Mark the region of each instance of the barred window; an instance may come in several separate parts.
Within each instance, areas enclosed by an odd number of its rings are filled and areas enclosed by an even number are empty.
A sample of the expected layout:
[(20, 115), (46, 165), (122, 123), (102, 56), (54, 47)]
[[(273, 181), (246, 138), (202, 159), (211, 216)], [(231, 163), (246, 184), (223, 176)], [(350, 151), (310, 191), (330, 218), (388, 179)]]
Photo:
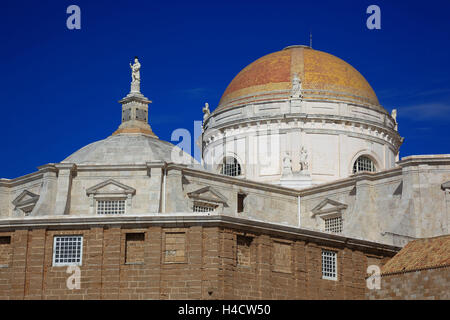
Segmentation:
[(82, 256), (83, 236), (74, 236), (54, 236), (53, 259), (53, 266), (82, 265)]
[(193, 206), (193, 212), (213, 212), (216, 208), (218, 206), (211, 204), (205, 203), (201, 203), (196, 202)]
[(365, 156), (360, 156), (355, 162), (353, 166), (353, 173), (364, 172), (375, 172), (376, 170), (374, 163), (369, 157)]
[(343, 224), (342, 217), (340, 216), (336, 217), (330, 218), (325, 219), (325, 230), (326, 232), (341, 233), (343, 229)]
[(333, 251), (326, 250), (322, 250), (322, 278), (324, 279), (333, 280), (337, 280), (337, 253)]
[(241, 167), (237, 160), (235, 158), (231, 157), (226, 157), (228, 158), (225, 158), (222, 165), (222, 169), (221, 173), (228, 176), (240, 176), (241, 174)]
[(125, 212), (125, 200), (98, 200), (97, 203), (97, 214), (124, 214)]

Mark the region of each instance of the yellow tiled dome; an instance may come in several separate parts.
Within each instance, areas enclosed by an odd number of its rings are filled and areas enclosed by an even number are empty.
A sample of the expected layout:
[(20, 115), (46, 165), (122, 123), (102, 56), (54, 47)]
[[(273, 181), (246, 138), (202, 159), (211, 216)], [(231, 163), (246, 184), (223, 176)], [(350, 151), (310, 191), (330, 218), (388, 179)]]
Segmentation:
[(281, 98), (289, 98), (292, 87), (292, 79), (296, 73), (301, 81), (303, 98), (320, 101), (324, 100), (354, 103), (381, 111), (386, 112), (380, 105), (377, 97), (373, 89), (363, 76), (354, 68), (344, 61), (330, 54), (312, 49), (306, 46), (291, 46), (279, 51), (265, 56), (252, 63), (242, 70), (229, 84), (220, 101), (217, 111), (250, 103), (277, 100)]

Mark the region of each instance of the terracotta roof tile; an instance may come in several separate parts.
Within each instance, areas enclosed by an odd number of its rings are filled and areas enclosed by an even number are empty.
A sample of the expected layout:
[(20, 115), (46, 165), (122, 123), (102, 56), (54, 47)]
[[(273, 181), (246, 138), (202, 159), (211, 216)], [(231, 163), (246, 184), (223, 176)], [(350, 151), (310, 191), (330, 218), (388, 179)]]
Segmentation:
[(256, 100), (262, 95), (280, 90), (290, 93), (292, 86), (292, 78), (296, 73), (300, 77), (305, 98), (310, 98), (311, 91), (323, 99), (331, 99), (349, 102), (359, 102), (370, 105), (378, 110), (384, 110), (380, 105), (374, 90), (362, 75), (354, 68), (344, 61), (330, 54), (309, 48), (299, 48), (294, 46), (262, 57), (244, 68), (231, 82), (225, 91), (221, 99), (217, 110), (236, 106), (233, 101), (245, 96), (253, 96)]
[(441, 267), (450, 265), (450, 235), (446, 235), (442, 236), (415, 240), (410, 242), (382, 267), (382, 274), (386, 274), (411, 271)]

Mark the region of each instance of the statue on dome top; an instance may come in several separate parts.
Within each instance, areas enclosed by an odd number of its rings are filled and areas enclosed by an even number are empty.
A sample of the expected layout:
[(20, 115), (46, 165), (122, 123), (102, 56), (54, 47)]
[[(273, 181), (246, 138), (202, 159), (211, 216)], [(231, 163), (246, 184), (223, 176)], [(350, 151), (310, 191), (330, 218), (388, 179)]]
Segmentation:
[(133, 66), (130, 62), (131, 71), (132, 69), (132, 80), (133, 82), (137, 81), (140, 82), (140, 71), (141, 65), (138, 60), (138, 57), (135, 57)]
[(140, 71), (141, 65), (138, 60), (138, 57), (135, 57), (133, 66), (130, 62), (130, 67), (132, 71), (132, 77), (131, 88), (131, 92), (140, 92)]

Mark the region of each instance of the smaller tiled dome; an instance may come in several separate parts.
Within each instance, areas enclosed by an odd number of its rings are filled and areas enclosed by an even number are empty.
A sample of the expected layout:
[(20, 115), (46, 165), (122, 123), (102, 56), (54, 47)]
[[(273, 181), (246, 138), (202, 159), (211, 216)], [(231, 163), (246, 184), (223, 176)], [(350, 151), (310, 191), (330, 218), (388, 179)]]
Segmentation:
[(147, 162), (170, 162), (188, 164), (199, 164), (196, 160), (176, 146), (170, 143), (151, 136), (139, 134), (121, 134), (113, 135), (105, 139), (90, 144), (77, 151), (61, 162), (64, 163), (87, 164), (109, 165), (126, 164), (144, 164)]

